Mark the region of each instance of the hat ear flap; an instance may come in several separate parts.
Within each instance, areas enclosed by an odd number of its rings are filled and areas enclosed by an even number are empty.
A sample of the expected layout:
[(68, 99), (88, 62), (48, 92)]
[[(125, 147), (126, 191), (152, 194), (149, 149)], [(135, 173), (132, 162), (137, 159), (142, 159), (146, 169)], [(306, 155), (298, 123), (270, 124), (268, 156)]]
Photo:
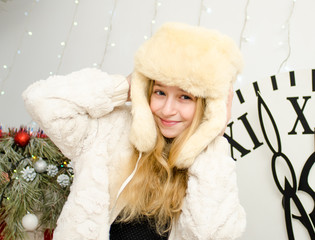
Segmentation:
[(156, 143), (157, 135), (155, 121), (149, 105), (149, 101), (147, 95), (149, 84), (149, 79), (139, 72), (135, 71), (132, 76), (131, 89), (132, 111), (132, 116), (133, 118), (129, 138), (132, 144), (136, 147), (138, 151), (143, 152), (147, 152), (153, 149)]
[(196, 156), (200, 154), (208, 145), (212, 141), (219, 135), (225, 126), (227, 115), (226, 102), (222, 99), (214, 99), (206, 98), (206, 106), (204, 114), (204, 119), (196, 131), (188, 140), (184, 145), (174, 165), (179, 168), (188, 168), (192, 165), (194, 161)]

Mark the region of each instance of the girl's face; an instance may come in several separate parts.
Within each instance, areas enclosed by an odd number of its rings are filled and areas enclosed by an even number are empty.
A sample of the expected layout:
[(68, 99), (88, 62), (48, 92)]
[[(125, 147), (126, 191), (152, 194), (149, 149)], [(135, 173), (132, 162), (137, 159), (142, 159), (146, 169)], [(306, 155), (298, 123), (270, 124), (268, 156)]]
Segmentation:
[(187, 128), (191, 125), (195, 113), (196, 107), (196, 102), (197, 98), (190, 94), (177, 87), (164, 85), (157, 81), (154, 82), (152, 94), (150, 100), (150, 107), (154, 117), (155, 121), (159, 128), (163, 136), (167, 138), (175, 138)]

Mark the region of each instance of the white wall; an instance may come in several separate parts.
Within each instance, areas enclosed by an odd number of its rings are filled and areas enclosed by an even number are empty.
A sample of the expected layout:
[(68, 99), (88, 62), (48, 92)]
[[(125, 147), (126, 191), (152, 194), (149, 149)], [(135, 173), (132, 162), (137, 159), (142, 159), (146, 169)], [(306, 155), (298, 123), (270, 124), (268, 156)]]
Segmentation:
[[(100, 66), (103, 70), (112, 73), (129, 74), (133, 68), (133, 54), (142, 42), (163, 23), (167, 21), (180, 21), (188, 23), (217, 29), (233, 38), (240, 45), (245, 61), (245, 68), (243, 74), (236, 84), (235, 89), (243, 87), (253, 82), (281, 72), (306, 68), (313, 68), (315, 64), (315, 1), (309, 0), (192, 0), (83, 0), (76, 1), (72, 0), (9, 0), (5, 3), (0, 1), (0, 122), (4, 128), (32, 124), (32, 120), (24, 109), (21, 93), (28, 85), (37, 80), (46, 78), (52, 74), (66, 74), (84, 67)], [(242, 240), (277, 239), (268, 237), (266, 227), (271, 215), (264, 218), (250, 218), (249, 226), (259, 226), (266, 231), (255, 231), (255, 228), (248, 228)], [(286, 237), (285, 227), (283, 222), (271, 230), (278, 232), (277, 236)], [(240, 175), (241, 189), (249, 186), (246, 176)], [(241, 199), (250, 199), (251, 194), (241, 190)], [(281, 211), (275, 218), (284, 221)], [(108, 26), (110, 30), (103, 30)]]

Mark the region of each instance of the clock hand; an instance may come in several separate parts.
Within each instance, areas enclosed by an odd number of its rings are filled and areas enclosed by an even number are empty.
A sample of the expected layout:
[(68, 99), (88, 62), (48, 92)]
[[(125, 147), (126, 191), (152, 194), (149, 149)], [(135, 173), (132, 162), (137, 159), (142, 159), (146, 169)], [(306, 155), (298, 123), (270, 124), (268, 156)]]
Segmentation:
[[(280, 192), (283, 194), (283, 207), (284, 209), (288, 236), (290, 240), (294, 239), (292, 224), (292, 217), (298, 219), (305, 227), (308, 231), (311, 239), (315, 239), (314, 222), (314, 215), (315, 209), (309, 216), (306, 212), (301, 202), (296, 193), (297, 191), (297, 184), (295, 172), (291, 162), (286, 155), (282, 152), (280, 135), (275, 121), (270, 110), (260, 94), (257, 83), (256, 86), (254, 86), (258, 100), (258, 112), (259, 120), (262, 132), (266, 142), (269, 148), (273, 154), (272, 159), (272, 171), (275, 183)], [(293, 184), (290, 184), (287, 177), (285, 177), (284, 182), (284, 187), (282, 187), (277, 176), (276, 165), (276, 160), (280, 158), (284, 159), (290, 171)], [(263, 116), (263, 108), (267, 115), (272, 125), (274, 130), (277, 145), (274, 147), (268, 137), (267, 130), (266, 132)], [(309, 192), (310, 187), (307, 185), (301, 188), (301, 181), (303, 184), (306, 180), (304, 176), (308, 176), (310, 168), (307, 168), (306, 167), (306, 171), (302, 171), (299, 190), (305, 191), (311, 195), (314, 200), (314, 191)], [(291, 199), (294, 202), (301, 215), (298, 217), (292, 214), (291, 213)], [(314, 157), (310, 157), (307, 163), (310, 161), (312, 163), (305, 166), (311, 165), (310, 167), (314, 164)], [(303, 173), (307, 171), (307, 174)]]

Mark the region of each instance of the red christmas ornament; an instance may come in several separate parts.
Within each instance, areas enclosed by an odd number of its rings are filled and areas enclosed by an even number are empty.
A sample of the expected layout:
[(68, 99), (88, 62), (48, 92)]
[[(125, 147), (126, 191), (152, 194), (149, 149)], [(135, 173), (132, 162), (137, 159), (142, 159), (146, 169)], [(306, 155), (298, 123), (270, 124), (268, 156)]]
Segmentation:
[(53, 234), (54, 230), (46, 229), (44, 233), (44, 240), (52, 240), (53, 238)]
[(17, 132), (14, 138), (15, 143), (20, 146), (23, 147), (24, 147), (29, 143), (30, 139), (30, 135), (26, 132), (22, 130), (22, 131)]

